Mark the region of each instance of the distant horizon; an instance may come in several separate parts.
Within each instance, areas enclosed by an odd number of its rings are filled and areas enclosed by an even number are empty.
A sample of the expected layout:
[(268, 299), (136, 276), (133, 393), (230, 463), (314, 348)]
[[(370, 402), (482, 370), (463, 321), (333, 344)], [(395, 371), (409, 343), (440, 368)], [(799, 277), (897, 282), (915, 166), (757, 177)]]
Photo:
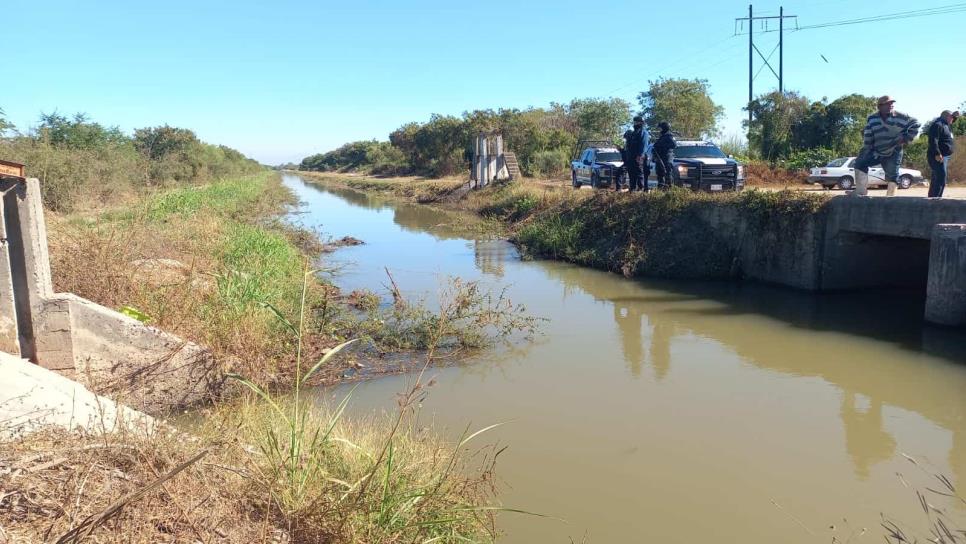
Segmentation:
[[(625, 62), (624, 28), (594, 47), (568, 35), (581, 2), (493, 3), (487, 9), (515, 13), (495, 24), (469, 6), (426, 0), (404, 6), (376, 0), (352, 5), (290, 1), (268, 7), (254, 2), (191, 4), (179, 0), (160, 6), (105, 2), (90, 6), (61, 1), (36, 3), (14, 0), (9, 8), (9, 44), (27, 44), (8, 60), (7, 72), (19, 75), (0, 100), (8, 120), (23, 131), (36, 124), (41, 112), (87, 113), (93, 121), (129, 132), (136, 128), (166, 124), (191, 129), (205, 142), (230, 146), (266, 165), (298, 161), (357, 140), (386, 140), (391, 131), (408, 122), (426, 122), (432, 114), (457, 116), (476, 109), (545, 107), (577, 98), (623, 98), (637, 108), (636, 95), (659, 77), (708, 79), (713, 99), (725, 108), (721, 137), (742, 136), (748, 89), (748, 41), (733, 19), (747, 16), (748, 3), (697, 2), (692, 11), (703, 17), (684, 20), (672, 5), (643, 9), (625, 0), (600, 8), (614, 14), (639, 13), (647, 49)], [(897, 109), (925, 122), (966, 102), (966, 74), (951, 67), (956, 52), (966, 47), (966, 36), (947, 31), (966, 21), (966, 12), (785, 32), (785, 88), (816, 100), (856, 93), (871, 96), (888, 94), (897, 99)], [(904, 1), (763, 2), (754, 6), (756, 15), (776, 15), (781, 4), (786, 15), (798, 15), (799, 27), (910, 10)], [(756, 46), (777, 65), (777, 34), (756, 27)], [(775, 77), (756, 59), (755, 96), (777, 89)], [(660, 21), (668, 38), (657, 38), (651, 21)], [(917, 6), (917, 11), (948, 4), (940, 0)], [(33, 34), (34, 28), (45, 28), (42, 41)]]

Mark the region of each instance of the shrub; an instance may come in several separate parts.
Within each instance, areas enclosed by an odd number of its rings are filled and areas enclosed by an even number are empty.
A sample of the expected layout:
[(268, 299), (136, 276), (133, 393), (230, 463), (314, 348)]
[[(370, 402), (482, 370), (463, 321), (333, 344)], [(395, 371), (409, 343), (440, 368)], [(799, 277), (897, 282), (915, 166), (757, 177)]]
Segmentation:
[(824, 165), (838, 156), (835, 151), (827, 148), (815, 148), (811, 149), (798, 150), (791, 153), (787, 159), (778, 162), (779, 165), (786, 169), (791, 171), (806, 170), (810, 168)]
[(568, 156), (565, 150), (559, 149), (558, 150), (544, 151), (538, 152), (533, 156), (532, 168), (536, 174), (548, 177), (556, 177), (565, 173), (569, 166)]

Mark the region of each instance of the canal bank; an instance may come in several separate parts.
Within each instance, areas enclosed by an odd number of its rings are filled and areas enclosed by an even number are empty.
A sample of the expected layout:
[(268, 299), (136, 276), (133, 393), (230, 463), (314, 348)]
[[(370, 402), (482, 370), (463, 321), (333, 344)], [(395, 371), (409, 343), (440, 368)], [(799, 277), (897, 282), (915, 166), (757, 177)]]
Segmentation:
[(317, 174), (310, 178), (372, 192), (391, 193), (421, 202), (436, 202), (448, 207), (460, 207), (502, 222), (526, 254), (565, 261), (637, 277), (681, 279), (745, 279), (813, 291), (836, 291), (888, 287), (916, 288), (927, 294), (927, 319), (934, 324), (966, 326), (966, 301), (961, 278), (966, 272), (966, 231), (954, 225), (966, 225), (966, 201), (947, 199), (893, 199), (838, 197), (799, 191), (751, 191), (715, 195), (678, 191), (631, 195), (603, 191), (585, 192), (530, 186), (521, 183), (495, 184), (478, 191), (464, 192), (457, 181), (384, 180)]
[[(851, 530), (881, 540), (880, 512), (923, 533), (927, 526), (914, 489), (904, 486), (897, 473), (915, 487), (932, 478), (903, 456), (908, 455), (930, 470), (948, 475), (960, 488), (966, 480), (966, 405), (960, 396), (966, 385), (966, 342), (960, 333), (922, 326), (923, 295), (917, 290), (816, 294), (747, 283), (635, 280), (562, 262), (521, 260), (517, 248), (501, 240), (469, 238), (453, 218), (434, 209), (333, 187), (314, 187), (288, 176), (285, 182), (307, 204), (299, 220), (332, 236), (355, 235), (367, 243), (329, 255), (327, 263), (341, 270), (335, 281), (344, 289), (369, 288), (386, 297), (385, 266), (408, 296), (432, 298), (443, 276), (456, 275), (502, 289), (534, 314), (550, 319), (534, 344), (512, 346), (436, 372), (420, 417), (458, 434), (467, 426), (506, 422), (487, 439), (509, 447), (498, 459), (502, 504), (561, 518), (566, 522), (501, 513), (499, 523), (507, 542), (562, 541), (614, 542), (627, 541), (691, 542), (712, 539), (747, 542), (805, 542), (847, 540)], [(356, 416), (392, 410), (395, 396), (413, 379), (406, 375), (365, 382), (355, 389), (350, 411)], [(320, 396), (340, 400), (346, 389), (321, 391)]]

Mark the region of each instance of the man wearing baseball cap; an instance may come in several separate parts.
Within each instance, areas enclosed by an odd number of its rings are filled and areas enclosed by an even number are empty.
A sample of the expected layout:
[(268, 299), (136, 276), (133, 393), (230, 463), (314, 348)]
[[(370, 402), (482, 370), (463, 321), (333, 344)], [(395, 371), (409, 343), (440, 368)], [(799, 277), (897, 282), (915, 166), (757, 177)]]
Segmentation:
[(625, 150), (626, 160), (625, 165), (629, 179), (629, 192), (648, 190), (647, 179), (644, 170), (647, 165), (646, 150), (648, 146), (649, 136), (644, 127), (644, 118), (638, 115), (633, 118), (633, 129), (625, 134)]
[(937, 198), (942, 197), (946, 183), (947, 177), (948, 164), (954, 151), (954, 139), (952, 135), (951, 126), (959, 116), (959, 111), (953, 112), (946, 110), (930, 125), (928, 132), (928, 140), (927, 159), (932, 171), (932, 177), (930, 181), (928, 196)]
[(887, 196), (893, 196), (896, 190), (898, 173), (903, 157), (903, 148), (917, 137), (920, 125), (917, 120), (908, 115), (894, 111), (895, 100), (886, 94), (877, 100), (877, 112), (869, 116), (863, 132), (863, 147), (854, 163), (856, 188), (853, 194), (864, 197), (867, 193), (869, 167), (881, 164), (888, 186)]

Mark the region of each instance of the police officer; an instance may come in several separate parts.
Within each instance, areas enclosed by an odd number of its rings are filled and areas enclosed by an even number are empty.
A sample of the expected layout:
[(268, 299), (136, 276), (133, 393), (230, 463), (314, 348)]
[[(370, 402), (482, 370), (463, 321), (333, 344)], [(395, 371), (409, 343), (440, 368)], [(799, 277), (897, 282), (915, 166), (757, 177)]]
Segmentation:
[(644, 169), (646, 165), (646, 155), (645, 151), (648, 144), (648, 135), (644, 128), (644, 119), (640, 116), (633, 117), (633, 130), (625, 132), (625, 155), (627, 160), (625, 163), (627, 170), (629, 181), (629, 192), (642, 190), (647, 191), (648, 188), (646, 180), (643, 176)]
[[(618, 146), (618, 150), (620, 154), (622, 165), (617, 170), (615, 175), (614, 184), (613, 182), (615, 192), (620, 192), (623, 182), (624, 176), (627, 172), (628, 159), (625, 147)], [(626, 141), (631, 131), (626, 131), (623, 137)]]
[(673, 179), (672, 173), (673, 163), (673, 150), (677, 147), (668, 122), (662, 122), (658, 125), (660, 129), (660, 135), (653, 148), (653, 158), (656, 166), (657, 178), (659, 188), (666, 189), (671, 186)]

